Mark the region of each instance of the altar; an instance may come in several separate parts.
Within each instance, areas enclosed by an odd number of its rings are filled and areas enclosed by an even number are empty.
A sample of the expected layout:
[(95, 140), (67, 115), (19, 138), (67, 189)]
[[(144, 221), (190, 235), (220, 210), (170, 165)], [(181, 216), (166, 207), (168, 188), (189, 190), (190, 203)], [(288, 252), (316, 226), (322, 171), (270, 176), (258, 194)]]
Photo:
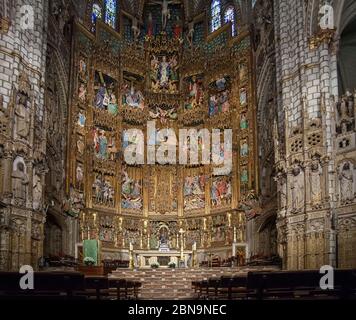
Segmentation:
[[(175, 263), (176, 267), (180, 267), (181, 256), (182, 252), (179, 250), (172, 250), (164, 252), (157, 250), (136, 250), (132, 253), (134, 254), (135, 267), (140, 268), (151, 268), (151, 265), (157, 263), (159, 264), (160, 268), (168, 268), (170, 263)], [(188, 267), (191, 263), (192, 251), (183, 251), (183, 255), (184, 267)]]

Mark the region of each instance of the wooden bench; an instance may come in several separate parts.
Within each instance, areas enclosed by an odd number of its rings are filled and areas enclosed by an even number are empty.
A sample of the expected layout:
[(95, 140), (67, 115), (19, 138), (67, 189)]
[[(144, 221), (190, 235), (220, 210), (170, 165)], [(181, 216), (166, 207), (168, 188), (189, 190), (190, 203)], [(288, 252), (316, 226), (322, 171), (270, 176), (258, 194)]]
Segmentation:
[(233, 276), (222, 276), (219, 284), (220, 294), (222, 298), (227, 298), (228, 300), (237, 299), (235, 298), (243, 299), (247, 297), (247, 275), (237, 275)]
[(89, 276), (85, 278), (85, 292), (87, 296), (89, 299), (94, 297), (98, 300), (100, 300), (108, 296), (109, 290), (109, 281), (107, 277), (105, 276)]
[(318, 270), (309, 270), (307, 271), (294, 271), (268, 272), (250, 272), (248, 275), (248, 281), (247, 285), (249, 292), (249, 297), (260, 300), (271, 299), (332, 299), (349, 298), (355, 295), (355, 288), (356, 280), (355, 271), (351, 270), (335, 270), (334, 285), (334, 290), (322, 290), (320, 287), (320, 281), (323, 276)]
[(110, 279), (109, 277), (109, 289), (112, 290), (112, 289), (115, 290), (116, 299), (118, 300), (127, 299), (125, 292), (126, 292), (126, 280), (124, 279)]

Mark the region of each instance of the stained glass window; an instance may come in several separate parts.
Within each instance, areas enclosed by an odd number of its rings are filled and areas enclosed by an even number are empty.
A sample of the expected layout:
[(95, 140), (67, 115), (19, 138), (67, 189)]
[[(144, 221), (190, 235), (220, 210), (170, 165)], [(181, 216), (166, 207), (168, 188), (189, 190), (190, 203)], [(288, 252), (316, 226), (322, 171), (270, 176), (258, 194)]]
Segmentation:
[(96, 3), (94, 3), (92, 9), (92, 18), (93, 30), (95, 30), (95, 27), (96, 21), (102, 19), (102, 9), (100, 5)]
[(106, 0), (105, 3), (106, 3), (105, 18), (105, 22), (110, 26), (115, 29), (116, 29), (116, 24), (117, 6), (117, 0)]
[(220, 28), (221, 26), (221, 4), (220, 0), (213, 0), (211, 6), (211, 31), (213, 32)]
[(232, 36), (235, 36), (236, 34), (235, 16), (235, 12), (233, 7), (228, 7), (225, 12), (224, 17), (224, 22), (226, 23), (231, 22), (232, 26)]

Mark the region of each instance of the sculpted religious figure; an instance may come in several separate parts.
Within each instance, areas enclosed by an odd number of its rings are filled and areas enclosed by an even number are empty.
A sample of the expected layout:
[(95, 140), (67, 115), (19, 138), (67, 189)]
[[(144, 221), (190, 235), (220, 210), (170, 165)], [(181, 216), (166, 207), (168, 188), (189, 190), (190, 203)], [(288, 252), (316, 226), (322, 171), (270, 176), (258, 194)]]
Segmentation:
[(291, 188), (292, 202), (292, 206), (293, 210), (299, 210), (303, 207), (305, 199), (304, 190), (304, 173), (301, 167), (297, 164), (295, 164), (292, 170), (292, 181)]
[(135, 16), (132, 20), (132, 30), (134, 38), (134, 41), (137, 41), (141, 33), (141, 32), (138, 19)]
[(279, 202), (280, 208), (281, 209), (285, 209), (287, 202), (286, 203), (287, 197), (287, 187), (286, 178), (285, 174), (281, 173), (280, 172), (277, 176), (276, 180), (278, 181)]
[(148, 22), (147, 29), (146, 33), (148, 37), (152, 37), (154, 35), (154, 31), (153, 18), (152, 14), (150, 11), (148, 18)]
[(194, 34), (195, 30), (194, 28), (195, 26), (194, 21), (193, 21), (188, 24), (188, 31), (187, 38), (190, 48), (192, 48), (194, 43)]
[(16, 103), (15, 108), (15, 124), (16, 132), (17, 136), (23, 139), (27, 139), (29, 135), (30, 123), (30, 100), (28, 95), (24, 92), (20, 91), (17, 95)]
[(27, 185), (29, 184), (29, 180), (27, 175), (26, 172), (26, 168), (22, 158), (17, 158), (14, 163), (14, 165), (12, 177), (12, 189), (14, 198), (18, 201), (22, 202), (26, 201), (27, 191)]
[(41, 176), (36, 173), (34, 174), (33, 183), (33, 206), (34, 210), (39, 210), (41, 207), (41, 203), (42, 199), (43, 189), (41, 181)]
[(169, 9), (169, 5), (172, 4), (180, 4), (180, 1), (174, 1), (162, 0), (161, 2), (157, 1), (152, 1), (153, 4), (157, 4), (161, 6), (162, 8), (162, 13), (161, 11), (162, 17), (162, 31), (165, 31), (169, 20), (171, 17), (171, 10)]
[(311, 190), (311, 201), (313, 204), (317, 204), (321, 202), (322, 193), (321, 186), (321, 179), (322, 171), (319, 159), (317, 158), (313, 158), (313, 160), (311, 164), (310, 180)]
[(354, 180), (352, 166), (350, 162), (346, 162), (342, 165), (341, 170), (339, 175), (340, 183), (340, 187), (341, 201), (345, 202), (352, 201), (354, 198), (354, 192), (353, 188)]

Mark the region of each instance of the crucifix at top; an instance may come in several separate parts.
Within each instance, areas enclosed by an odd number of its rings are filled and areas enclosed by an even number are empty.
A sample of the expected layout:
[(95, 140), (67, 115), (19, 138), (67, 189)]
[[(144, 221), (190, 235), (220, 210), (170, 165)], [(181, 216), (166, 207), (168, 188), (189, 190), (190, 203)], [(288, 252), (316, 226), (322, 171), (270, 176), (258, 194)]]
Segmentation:
[(181, 1), (179, 0), (164, 0), (160, 1), (152, 1), (149, 3), (159, 5), (162, 7), (162, 30), (165, 30), (167, 26), (168, 21), (171, 17), (171, 10), (169, 9), (169, 5), (174, 4), (181, 4)]

